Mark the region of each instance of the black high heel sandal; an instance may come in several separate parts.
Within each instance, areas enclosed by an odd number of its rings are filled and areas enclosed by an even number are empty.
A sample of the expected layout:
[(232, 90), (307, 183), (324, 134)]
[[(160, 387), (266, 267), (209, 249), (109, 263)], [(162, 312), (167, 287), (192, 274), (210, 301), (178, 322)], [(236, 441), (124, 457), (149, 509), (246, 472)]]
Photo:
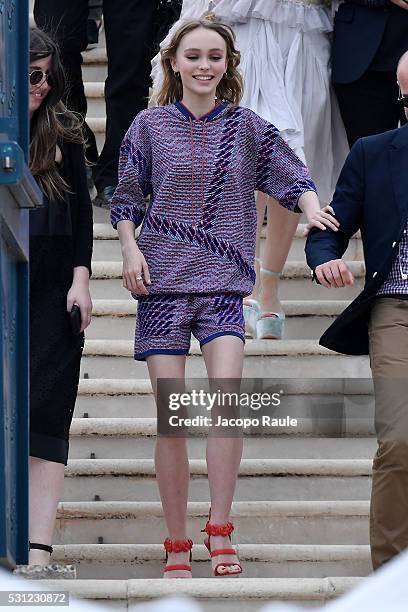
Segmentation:
[(29, 541), (29, 550), (36, 549), (45, 551), (52, 555), (53, 551), (53, 547), (51, 546), (39, 543), (33, 543)]

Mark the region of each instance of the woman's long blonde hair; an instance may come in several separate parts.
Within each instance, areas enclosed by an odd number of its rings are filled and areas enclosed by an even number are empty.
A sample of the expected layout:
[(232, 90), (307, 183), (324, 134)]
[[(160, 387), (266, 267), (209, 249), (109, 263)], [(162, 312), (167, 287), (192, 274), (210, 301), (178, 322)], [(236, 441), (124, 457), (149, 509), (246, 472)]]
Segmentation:
[(182, 99), (183, 87), (180, 77), (176, 76), (171, 65), (171, 60), (175, 58), (176, 52), (183, 37), (190, 32), (200, 27), (216, 32), (225, 40), (227, 53), (227, 66), (226, 73), (221, 80), (216, 89), (216, 95), (219, 100), (230, 102), (234, 105), (238, 105), (243, 95), (243, 79), (237, 68), (240, 62), (240, 53), (235, 47), (236, 38), (232, 29), (228, 26), (213, 19), (202, 18), (186, 21), (179, 27), (173, 35), (168, 45), (161, 50), (161, 63), (163, 74), (163, 81), (159, 90), (153, 99), (159, 106), (169, 104)]

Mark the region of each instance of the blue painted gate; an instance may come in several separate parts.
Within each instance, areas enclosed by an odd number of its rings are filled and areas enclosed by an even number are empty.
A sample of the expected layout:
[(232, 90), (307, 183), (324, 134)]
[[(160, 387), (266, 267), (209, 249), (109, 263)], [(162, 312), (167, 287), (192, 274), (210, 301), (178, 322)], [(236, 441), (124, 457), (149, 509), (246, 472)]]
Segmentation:
[(0, 564), (11, 567), (18, 563), (26, 563), (28, 552), (28, 392), (29, 388), (28, 335), (28, 247), (29, 241), (28, 208), (41, 204), (41, 195), (27, 167), (28, 121), (28, 0), (0, 0)]

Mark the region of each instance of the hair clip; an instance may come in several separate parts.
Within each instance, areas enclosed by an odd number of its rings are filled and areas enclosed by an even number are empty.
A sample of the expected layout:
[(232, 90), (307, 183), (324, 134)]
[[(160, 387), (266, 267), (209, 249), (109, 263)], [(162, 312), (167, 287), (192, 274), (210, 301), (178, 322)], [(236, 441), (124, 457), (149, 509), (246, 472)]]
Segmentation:
[(217, 18), (214, 12), (212, 11), (205, 15), (206, 20), (211, 21), (209, 22), (214, 22), (218, 19)]

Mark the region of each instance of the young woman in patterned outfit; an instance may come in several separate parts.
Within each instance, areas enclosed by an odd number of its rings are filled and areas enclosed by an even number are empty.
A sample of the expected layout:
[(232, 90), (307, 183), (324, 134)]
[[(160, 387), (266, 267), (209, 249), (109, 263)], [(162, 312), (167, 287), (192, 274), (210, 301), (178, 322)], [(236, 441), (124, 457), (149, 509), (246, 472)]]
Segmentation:
[[(240, 70), (244, 80), (244, 89), (241, 103), (278, 128), (282, 137), (307, 166), (316, 185), (321, 203), (329, 203), (341, 168), (348, 152), (346, 136), (335, 96), (330, 85), (330, 65), (332, 22), (330, 0), (183, 0), (181, 15), (162, 44), (166, 46), (173, 32), (183, 21), (212, 13), (219, 20), (233, 28), (241, 55)], [(244, 315), (248, 335), (262, 339), (281, 339), (284, 332), (285, 315), (279, 297), (279, 282), (295, 233), (299, 217), (290, 214), (267, 194), (257, 192), (258, 223), (257, 232), (256, 283), (252, 295), (244, 300)], [(160, 88), (162, 80), (160, 58), (158, 54), (153, 60), (153, 100)], [(265, 241), (260, 238), (266, 214)], [(265, 245), (261, 253), (261, 241)]]
[[(160, 378), (184, 379), (191, 331), (200, 343), (209, 379), (241, 379), (244, 350), (243, 296), (250, 294), (255, 280), (254, 263), (257, 218), (254, 192), (258, 189), (271, 195), (288, 211), (305, 212), (310, 226), (337, 228), (337, 222), (328, 210), (320, 210), (315, 188), (306, 168), (282, 138), (275, 127), (248, 109), (238, 106), (242, 93), (242, 80), (238, 71), (239, 57), (232, 31), (223, 24), (202, 19), (183, 23), (162, 53), (163, 84), (158, 96), (159, 106), (145, 110), (137, 115), (122, 143), (118, 186), (112, 201), (112, 225), (118, 229), (123, 257), (123, 284), (138, 300), (135, 346), (135, 359), (146, 360), (154, 391)], [(229, 518), (242, 452), (242, 436), (216, 437), (210, 435), (207, 444), (207, 463), (211, 503), (211, 516), (205, 527), (215, 575), (234, 575), (243, 571), (229, 540), (233, 527)], [(186, 538), (186, 521), (189, 469), (185, 438), (158, 437), (155, 454), (156, 472), (169, 536), (164, 543), (168, 557), (165, 576), (191, 578), (191, 568), (188, 562), (192, 541)], [(142, 225), (137, 244), (135, 240), (135, 227)]]

